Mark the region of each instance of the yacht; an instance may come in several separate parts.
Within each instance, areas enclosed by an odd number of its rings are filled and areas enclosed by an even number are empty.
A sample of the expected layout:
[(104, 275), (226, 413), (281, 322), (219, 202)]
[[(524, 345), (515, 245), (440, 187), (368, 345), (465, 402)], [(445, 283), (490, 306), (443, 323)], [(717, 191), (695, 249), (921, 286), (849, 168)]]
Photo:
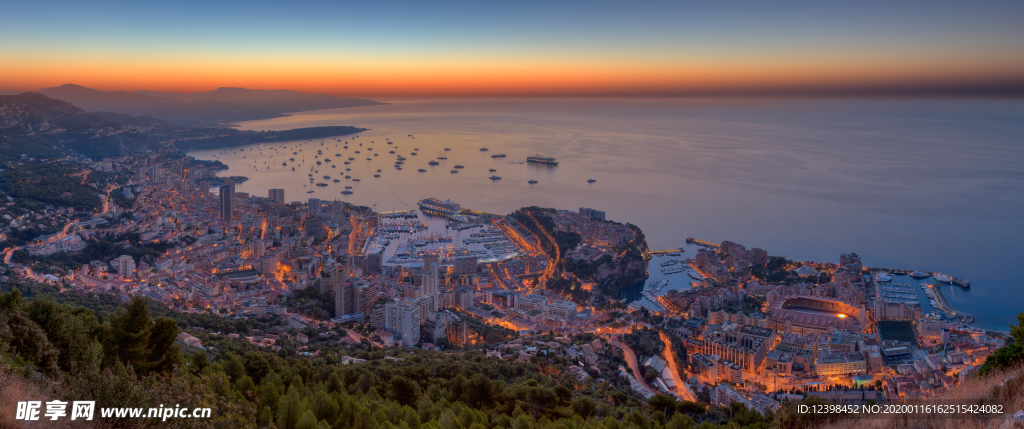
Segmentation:
[(449, 148), (444, 148), (444, 151), (451, 151), (451, 149)]
[(485, 147), (484, 148), (480, 148), (480, 151), (488, 151), (489, 149)]
[(493, 158), (505, 158), (506, 156), (507, 155), (502, 153), (498, 153), (490, 156)]
[(942, 283), (951, 283), (953, 282), (953, 278), (943, 274), (937, 273), (933, 275), (934, 279)]
[(430, 165), (440, 165), (438, 164), (440, 163), (435, 160), (431, 160), (431, 161), (427, 163)]
[(379, 174), (374, 174), (373, 177), (378, 178), (382, 176)]
[(340, 182), (340, 179), (333, 179), (333, 182), (337, 183)]
[(877, 272), (879, 273), (875, 273), (874, 277), (876, 282), (889, 282), (892, 280), (892, 276), (886, 273), (882, 272)]
[(916, 279), (920, 279), (930, 277), (931, 275), (927, 273), (919, 271), (915, 271), (910, 273), (909, 272), (909, 276)]
[(465, 167), (461, 165), (460, 165), (455, 165), (454, 168), (459, 169), (461, 169)]
[(533, 181), (532, 179), (527, 182), (530, 184), (535, 184), (539, 182), (535, 180), (534, 179)]
[(541, 164), (545, 165), (558, 166), (558, 161), (553, 157), (546, 157), (539, 155), (529, 156), (526, 161), (529, 163)]
[(422, 169), (418, 169), (418, 172), (425, 172), (428, 170)]
[(494, 169), (489, 169), (489, 172), (495, 172), (498, 170)]
[(597, 181), (594, 179), (588, 179), (587, 183), (588, 182), (589, 183), (593, 183)]
[(457, 173), (460, 171), (458, 170), (454, 169), (449, 172), (453, 173)]
[(493, 180), (500, 180), (501, 178), (501, 177), (494, 175), (490, 176), (490, 179)]
[(341, 194), (345, 195), (349, 195), (353, 193), (353, 191), (347, 190), (343, 190), (345, 191), (341, 191)]

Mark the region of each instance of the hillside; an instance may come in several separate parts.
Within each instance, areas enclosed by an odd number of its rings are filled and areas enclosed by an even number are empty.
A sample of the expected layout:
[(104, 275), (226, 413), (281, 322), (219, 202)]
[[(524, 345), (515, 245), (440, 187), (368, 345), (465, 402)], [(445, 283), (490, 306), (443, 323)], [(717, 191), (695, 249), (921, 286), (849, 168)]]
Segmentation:
[[(51, 98), (37, 92), (26, 92), (21, 94), (0, 96), (0, 157), (18, 158), (23, 154), (29, 157), (38, 158), (56, 157), (71, 151), (91, 158), (116, 157), (154, 149), (158, 146), (150, 137), (139, 132), (140, 127), (128, 128), (117, 121), (99, 114), (90, 113), (68, 102)], [(118, 116), (117, 119), (128, 124), (152, 124), (148, 128), (155, 127), (152, 118), (135, 118)]]
[(72, 104), (64, 101), (53, 99), (37, 92), (25, 92), (20, 94), (0, 96), (0, 130), (9, 134), (25, 135), (66, 131), (75, 133), (90, 132), (103, 130), (112, 131), (119, 130), (122, 126), (101, 116), (89, 114)]
[(278, 117), (280, 113), (252, 107), (210, 100), (204, 100), (188, 103), (176, 99), (121, 91), (103, 91), (72, 84), (66, 84), (61, 86), (42, 89), (38, 91), (50, 97), (66, 101), (89, 111), (99, 111), (125, 114), (133, 116), (149, 116), (179, 126), (186, 127), (220, 125), (231, 122)]
[(255, 90), (240, 88), (221, 88), (206, 93), (186, 94), (144, 91), (135, 92), (115, 91), (104, 91), (73, 84), (66, 84), (61, 86), (41, 89), (39, 92), (53, 98), (66, 101), (86, 110), (149, 117), (180, 127), (221, 127), (234, 122), (279, 117), (288, 112), (382, 104), (371, 100), (338, 97), (324, 94), (309, 94), (287, 90)]

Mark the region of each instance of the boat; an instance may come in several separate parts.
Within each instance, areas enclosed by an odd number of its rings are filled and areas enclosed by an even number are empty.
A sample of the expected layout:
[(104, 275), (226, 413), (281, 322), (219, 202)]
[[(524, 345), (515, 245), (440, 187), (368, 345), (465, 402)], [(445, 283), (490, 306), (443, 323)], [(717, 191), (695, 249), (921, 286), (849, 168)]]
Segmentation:
[(330, 177), (326, 175), (322, 177), (325, 179), (330, 179)]
[(284, 166), (287, 166), (287, 163), (286, 162), (282, 162), (283, 167)]
[(489, 169), (489, 172), (495, 172), (498, 170), (494, 169)]
[(444, 148), (444, 151), (449, 151), (452, 149), (448, 148)]
[(378, 173), (383, 171), (380, 169), (377, 170)]
[(350, 186), (345, 186), (344, 189), (351, 189), (354, 187)]
[(310, 190), (311, 191), (307, 191), (307, 193), (314, 193), (314, 191)]
[(534, 184), (539, 182), (536, 180), (532, 180), (532, 179), (527, 182), (530, 184)]
[(295, 169), (295, 167), (292, 167), (292, 171), (296, 170)]
[(316, 182), (316, 186), (320, 187), (324, 187), (328, 186), (327, 183), (322, 182), (318, 182), (317, 184)]
[(464, 166), (460, 165), (455, 165), (454, 168), (459, 169), (464, 168)]
[(416, 154), (417, 156), (417, 152), (412, 152), (411, 155), (415, 156)]
[(457, 173), (460, 171), (458, 170), (454, 169), (449, 172), (453, 173)]
[(290, 161), (295, 161), (295, 159), (293, 158), (289, 158)]
[(931, 275), (927, 273), (919, 271), (915, 271), (908, 274), (908, 275), (913, 278), (918, 279), (924, 278), (931, 277)]
[(309, 177), (312, 177), (312, 174), (308, 174)]
[(501, 177), (494, 175), (493, 175), (489, 177), (491, 180), (500, 180), (501, 178)]
[(597, 181), (594, 179), (588, 179), (587, 182), (589, 183), (593, 183)]
[(382, 176), (379, 174), (376, 174), (372, 175), (376, 178), (378, 178)]
[(418, 172), (425, 172), (428, 170), (424, 169), (418, 169)]
[(347, 176), (346, 174), (345, 179), (349, 179), (352, 177), (348, 175)]
[(527, 163), (532, 163), (545, 165), (558, 166), (558, 161), (553, 157), (545, 157), (538, 154), (536, 155), (527, 157)]
[(485, 147), (484, 148), (480, 148), (480, 151), (485, 152), (483, 151), (488, 151), (489, 149)]
[(336, 165), (331, 165), (331, 168), (336, 168)]
[(321, 165), (321, 161), (316, 161), (316, 163), (317, 165)]
[(343, 191), (341, 191), (341, 194), (345, 195), (349, 195), (353, 193), (353, 191), (347, 190)]
[(431, 197), (419, 201), (418, 204), (420, 208), (428, 212), (431, 212), (449, 215), (459, 213), (461, 210), (461, 206), (457, 203), (447, 200), (441, 200)]
[(337, 183), (340, 182), (340, 179), (333, 179), (333, 182)]
[(389, 151), (389, 154), (393, 154), (396, 152), (392, 150), (393, 151)]
[(506, 157), (506, 154), (500, 153), (498, 153), (490, 156), (493, 158), (502, 158)]
[(427, 163), (430, 165), (440, 165), (438, 164), (440, 163), (435, 160), (431, 160), (431, 161)]

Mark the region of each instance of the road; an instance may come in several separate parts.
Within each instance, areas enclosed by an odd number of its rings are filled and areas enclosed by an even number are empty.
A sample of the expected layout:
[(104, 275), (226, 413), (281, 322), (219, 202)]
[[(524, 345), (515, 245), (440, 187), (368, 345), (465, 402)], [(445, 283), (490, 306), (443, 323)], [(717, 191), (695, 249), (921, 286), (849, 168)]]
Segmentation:
[(643, 372), (641, 372), (635, 354), (629, 346), (621, 342), (619, 342), (617, 338), (611, 342), (622, 349), (625, 357), (630, 368), (632, 369), (634, 376), (643, 387), (653, 394), (658, 394), (659, 392), (651, 388), (647, 383), (643, 376)]
[[(104, 201), (104, 206), (102, 211), (94, 215), (93, 218), (95, 218), (104, 215), (109, 212), (110, 206), (110, 194), (115, 187), (108, 186), (106, 193), (106, 197)], [(10, 260), (14, 252), (15, 252), (27, 246), (19, 246), (8, 249), (4, 257), (4, 264), (10, 265)], [(64, 226), (56, 238), (58, 240), (66, 237), (70, 228), (75, 225), (78, 221), (72, 221)]]
[(671, 373), (676, 379), (676, 392), (679, 397), (689, 401), (696, 402), (696, 398), (689, 390), (683, 382), (684, 379), (678, 369), (676, 363), (675, 357), (670, 338), (663, 332), (659, 332), (660, 337), (665, 345), (664, 358), (668, 363)]

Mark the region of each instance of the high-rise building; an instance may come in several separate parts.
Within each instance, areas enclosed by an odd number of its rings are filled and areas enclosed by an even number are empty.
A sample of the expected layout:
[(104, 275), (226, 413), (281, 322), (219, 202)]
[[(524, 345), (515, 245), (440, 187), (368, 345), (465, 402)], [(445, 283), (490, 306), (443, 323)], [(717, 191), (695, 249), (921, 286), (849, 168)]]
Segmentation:
[(199, 182), (199, 190), (200, 194), (205, 195), (210, 192), (210, 184), (208, 180), (203, 180)]
[(228, 180), (226, 183), (226, 185), (230, 187), (231, 192), (233, 195), (236, 191), (236, 183), (232, 180)]
[(220, 219), (230, 221), (232, 217), (232, 202), (233, 186), (225, 185), (219, 187), (219, 215)]
[(450, 344), (458, 346), (465, 346), (468, 342), (468, 327), (466, 322), (453, 315), (448, 322), (447, 327), (447, 339)]
[(268, 197), (271, 199), (283, 204), (285, 203), (284, 189), (269, 189), (269, 193)]
[(412, 347), (420, 341), (420, 307), (414, 302), (404, 300), (388, 302), (385, 306), (385, 328), (393, 333), (402, 343), (405, 347)]
[(130, 255), (123, 255), (116, 259), (117, 272), (123, 276), (128, 276), (132, 274), (136, 267), (135, 263), (133, 259)]
[(477, 270), (477, 261), (476, 257), (471, 256), (457, 257), (454, 262), (454, 271), (456, 275), (460, 275), (475, 274)]
[(335, 283), (333, 288), (335, 303), (335, 317), (339, 318), (345, 315), (352, 314), (358, 312), (359, 308), (356, 298), (356, 287), (350, 282), (339, 281)]
[(422, 287), (424, 295), (435, 296), (438, 292), (438, 279), (439, 275), (438, 271), (440, 259), (438, 255), (432, 254), (427, 254), (423, 256), (423, 283)]

